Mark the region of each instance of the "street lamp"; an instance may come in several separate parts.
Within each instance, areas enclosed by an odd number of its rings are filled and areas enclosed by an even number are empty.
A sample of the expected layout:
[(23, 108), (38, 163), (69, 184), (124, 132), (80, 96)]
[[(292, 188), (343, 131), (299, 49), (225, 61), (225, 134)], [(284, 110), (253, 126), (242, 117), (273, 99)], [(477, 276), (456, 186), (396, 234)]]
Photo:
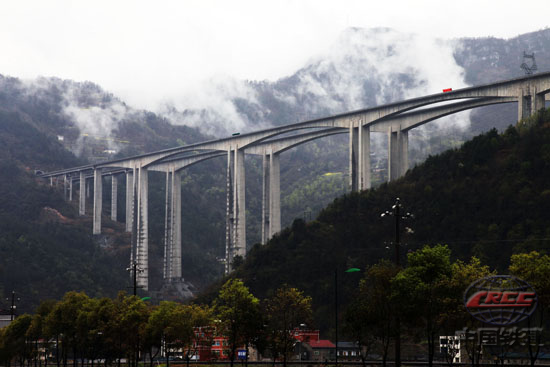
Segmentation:
[(127, 271), (132, 271), (133, 281), (133, 295), (136, 296), (137, 294), (137, 287), (138, 289), (137, 282), (137, 272), (142, 273), (144, 270), (138, 267), (137, 261), (133, 261), (133, 262), (130, 267), (126, 268)]
[(399, 249), (400, 243), (400, 220), (415, 217), (409, 212), (402, 214), (401, 213), (402, 206), (399, 198), (396, 198), (396, 203), (392, 206), (391, 211), (386, 211), (381, 214), (381, 217), (390, 216), (394, 216), (395, 220), (395, 256), (394, 261), (396, 266), (400, 266), (400, 253)]
[[(400, 223), (401, 219), (413, 218), (412, 214), (408, 212), (401, 214), (402, 205), (399, 198), (396, 198), (396, 203), (392, 206), (391, 211), (386, 211), (381, 214), (381, 217), (390, 216), (394, 216), (395, 220), (395, 256), (394, 260), (396, 267), (400, 267)], [(400, 344), (400, 320), (397, 314), (396, 319), (396, 328), (395, 351), (395, 366), (398, 367), (401, 365)]]
[[(15, 298), (15, 291), (12, 290), (11, 301), (10, 313), (11, 317), (11, 321), (15, 320), (14, 319), (15, 312), (16, 308), (15, 302), (21, 300), (19, 297)], [(8, 299), (10, 298), (6, 298), (6, 301), (10, 300)]]

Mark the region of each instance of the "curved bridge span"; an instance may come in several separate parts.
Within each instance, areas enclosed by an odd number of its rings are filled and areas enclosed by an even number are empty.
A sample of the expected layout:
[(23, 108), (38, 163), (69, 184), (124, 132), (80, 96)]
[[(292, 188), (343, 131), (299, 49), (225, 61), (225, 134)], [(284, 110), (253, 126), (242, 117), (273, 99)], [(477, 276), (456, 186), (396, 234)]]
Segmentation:
[(394, 180), (405, 174), (408, 169), (408, 131), (444, 116), (482, 106), (506, 103), (517, 103), (519, 120), (544, 107), (546, 96), (550, 91), (550, 72), (519, 78), (401, 101), (384, 105), (262, 130), (95, 164), (46, 173), (40, 176), (50, 179), (50, 184), (62, 180), (66, 199), (73, 200), (73, 186), (78, 183), (80, 216), (85, 214), (86, 192), (93, 183), (93, 234), (101, 234), (103, 177), (110, 176), (112, 186), (111, 219), (117, 220), (117, 195), (118, 177), (126, 178), (126, 230), (132, 233), (131, 263), (136, 262), (142, 272), (138, 274), (137, 284), (147, 291), (149, 282), (148, 267), (148, 171), (158, 171), (166, 173), (166, 212), (163, 274), (166, 281), (181, 279), (182, 250), (181, 245), (181, 172), (187, 167), (220, 156), (227, 156), (227, 209), (225, 263), (225, 272), (230, 273), (233, 257), (246, 255), (245, 155), (259, 155), (263, 157), (262, 236), (262, 244), (281, 230), (280, 185), (280, 154), (300, 144), (331, 135), (347, 133), (349, 137), (349, 177), (351, 191), (371, 188), (370, 161), (370, 132), (388, 134), (388, 180)]

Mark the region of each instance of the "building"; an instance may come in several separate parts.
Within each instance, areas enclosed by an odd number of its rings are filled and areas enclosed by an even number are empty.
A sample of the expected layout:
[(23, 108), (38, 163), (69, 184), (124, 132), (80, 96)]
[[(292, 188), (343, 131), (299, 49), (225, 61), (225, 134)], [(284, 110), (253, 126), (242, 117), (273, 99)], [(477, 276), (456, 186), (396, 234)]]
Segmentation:
[[(305, 351), (306, 360), (317, 361), (326, 361), (335, 359), (335, 350), (336, 346), (329, 340), (318, 339), (320, 340), (306, 342), (302, 343), (301, 347), (306, 350)], [(304, 355), (304, 352), (301, 353)]]
[(10, 312), (4, 311), (0, 311), (0, 328), (2, 328), (8, 326), (11, 322), (12, 316)]
[(346, 361), (357, 361), (361, 359), (361, 352), (359, 348), (356, 343), (352, 342), (338, 342), (338, 356), (339, 360)]
[(452, 363), (461, 363), (462, 361), (461, 350), (460, 335), (454, 335), (452, 336), (440, 336), (440, 350), (441, 354), (445, 356), (445, 358), (450, 362), (452, 358)]

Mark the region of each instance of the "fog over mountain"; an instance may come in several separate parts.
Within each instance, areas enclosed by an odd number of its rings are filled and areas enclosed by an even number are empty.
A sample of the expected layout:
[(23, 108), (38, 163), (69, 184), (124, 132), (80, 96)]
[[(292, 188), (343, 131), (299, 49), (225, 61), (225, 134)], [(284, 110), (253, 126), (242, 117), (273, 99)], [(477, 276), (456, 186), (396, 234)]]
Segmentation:
[(252, 130), (260, 127), (284, 124), (306, 119), (367, 107), (438, 92), (447, 87), (459, 88), (467, 85), (464, 81), (465, 72), (455, 61), (453, 54), (457, 42), (404, 33), (386, 28), (365, 29), (351, 28), (343, 32), (336, 42), (328, 47), (323, 54), (312, 57), (308, 64), (293, 74), (273, 82), (238, 81), (231, 79), (212, 79), (204, 91), (167, 102), (159, 109), (159, 113), (169, 118), (175, 123), (199, 127), (204, 132), (217, 135), (223, 135), (233, 131)]
[[(249, 131), (264, 127), (290, 123), (298, 121), (440, 92), (445, 88), (458, 88), (524, 75), (519, 67), (522, 62), (523, 51), (535, 52), (539, 70), (550, 70), (550, 29), (526, 34), (506, 40), (491, 37), (445, 40), (437, 38), (399, 32), (388, 28), (349, 28), (323, 53), (312, 57), (309, 62), (293, 74), (273, 82), (263, 81), (241, 81), (229, 78), (212, 78), (202, 90), (167, 101), (160, 106), (157, 112), (168, 118), (174, 123), (197, 127), (203, 132), (217, 136), (222, 136), (237, 131)], [(463, 129), (470, 126), (470, 111), (439, 120), (423, 129), (450, 127)]]
[[(548, 29), (519, 36), (508, 40), (492, 38), (475, 38), (448, 40), (400, 32), (387, 28), (349, 28), (321, 54), (312, 56), (308, 63), (293, 74), (274, 81), (249, 81), (226, 77), (213, 77), (200, 88), (165, 101), (154, 111), (157, 118), (164, 118), (171, 124), (196, 128), (203, 134), (220, 137), (236, 132), (245, 132), (377, 105), (439, 92), (444, 88), (457, 88), (523, 75), (520, 67), (523, 51), (536, 53), (539, 70), (550, 70), (550, 33)], [(132, 121), (146, 121), (148, 112), (134, 108), (92, 82), (79, 83), (55, 78), (40, 78), (22, 81), (14, 78), (0, 78), (0, 87), (8, 101), (19, 103), (26, 101), (50, 106), (47, 113), (62, 119), (72, 129), (75, 141), (71, 150), (79, 156), (82, 152), (82, 139), (87, 136), (104, 137), (109, 148), (115, 150), (124, 149), (116, 140), (127, 139), (119, 133), (121, 123)], [(425, 136), (426, 132), (444, 128), (463, 130), (470, 126), (470, 112), (466, 111), (439, 120), (413, 132), (412, 136)], [(375, 144), (384, 142), (375, 137)], [(416, 144), (413, 137), (411, 149)]]

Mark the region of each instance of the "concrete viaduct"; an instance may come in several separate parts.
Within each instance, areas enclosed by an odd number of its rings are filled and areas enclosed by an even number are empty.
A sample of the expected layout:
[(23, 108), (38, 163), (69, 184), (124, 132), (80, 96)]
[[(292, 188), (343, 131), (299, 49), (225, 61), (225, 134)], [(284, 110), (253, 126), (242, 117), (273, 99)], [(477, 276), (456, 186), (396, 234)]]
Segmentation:
[(72, 201), (74, 184), (79, 183), (79, 214), (84, 215), (87, 194), (90, 186), (87, 182), (93, 182), (93, 234), (101, 234), (103, 177), (111, 175), (111, 219), (117, 221), (117, 189), (119, 177), (126, 177), (126, 231), (132, 232), (132, 244), (131, 261), (135, 261), (142, 270), (138, 275), (137, 283), (147, 291), (149, 282), (148, 265), (148, 171), (158, 171), (166, 173), (166, 203), (164, 258), (164, 279), (169, 282), (181, 279), (182, 270), (181, 195), (181, 173), (185, 168), (212, 158), (227, 156), (227, 180), (225, 272), (230, 272), (232, 259), (238, 255), (244, 257), (246, 252), (245, 154), (261, 155), (263, 159), (262, 244), (281, 230), (280, 185), (280, 154), (300, 144), (331, 135), (349, 133), (349, 157), (350, 187), (352, 191), (371, 188), (370, 161), (370, 133), (385, 133), (388, 137), (388, 180), (394, 180), (404, 175), (408, 168), (408, 132), (421, 125), (444, 116), (477, 107), (503, 103), (517, 103), (519, 120), (544, 107), (547, 94), (550, 90), (550, 72), (529, 76), (396, 102), (384, 105), (228, 137), (95, 164), (46, 173), (40, 176), (50, 179), (50, 185), (62, 180), (66, 198)]

